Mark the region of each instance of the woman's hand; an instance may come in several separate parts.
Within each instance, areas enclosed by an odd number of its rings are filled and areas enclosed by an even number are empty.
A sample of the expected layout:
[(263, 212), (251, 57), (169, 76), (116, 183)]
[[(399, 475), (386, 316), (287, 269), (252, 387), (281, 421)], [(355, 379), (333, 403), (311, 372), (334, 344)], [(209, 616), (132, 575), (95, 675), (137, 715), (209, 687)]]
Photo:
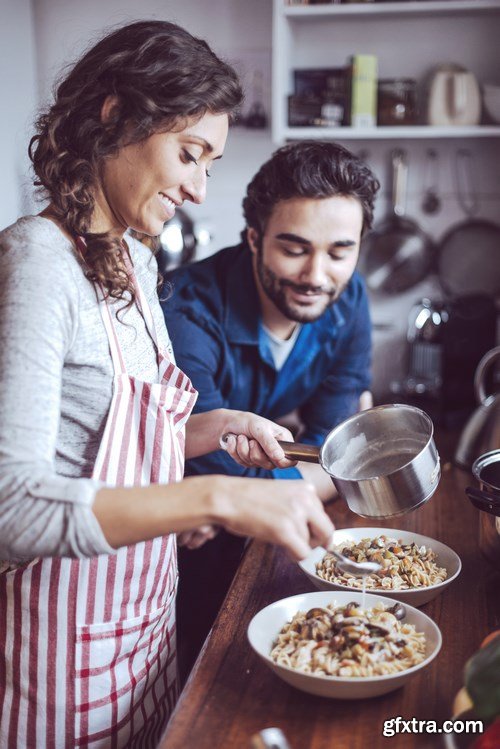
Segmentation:
[[(221, 476), (210, 476), (210, 489), (213, 520), (235, 535), (251, 536), (266, 541), (284, 546), (295, 560), (299, 560), (305, 558), (318, 545), (327, 546), (335, 528), (326, 513), (313, 485), (301, 480), (285, 480), (249, 479)], [(195, 477), (185, 482), (205, 480), (205, 485), (209, 477)]]
[[(237, 535), (250, 536), (284, 546), (295, 560), (304, 558), (318, 545), (327, 546), (335, 528), (326, 513), (313, 485), (303, 480), (275, 480), (212, 475), (190, 477), (168, 485), (154, 484), (144, 487), (102, 487), (97, 491), (92, 508), (109, 544), (117, 548), (171, 533), (189, 534), (181, 538), (196, 546), (213, 532), (205, 526), (220, 526)], [(136, 500), (140, 491), (141, 501)]]
[(265, 418), (249, 412), (233, 411), (227, 410), (228, 417), (225, 428), (220, 441), (220, 446), (227, 451), (236, 462), (246, 467), (259, 467), (270, 469), (277, 467), (286, 468), (296, 465), (296, 461), (292, 461), (286, 458), (283, 450), (276, 440), (293, 441), (293, 436), (289, 430)]

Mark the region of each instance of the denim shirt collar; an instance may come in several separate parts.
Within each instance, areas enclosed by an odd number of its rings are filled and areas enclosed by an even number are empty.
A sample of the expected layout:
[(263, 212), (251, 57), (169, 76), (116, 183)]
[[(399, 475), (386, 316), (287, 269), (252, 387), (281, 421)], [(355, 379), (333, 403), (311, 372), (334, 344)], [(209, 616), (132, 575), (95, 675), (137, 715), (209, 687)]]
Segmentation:
[[(232, 343), (258, 346), (261, 320), (261, 313), (260, 302), (255, 282), (251, 251), (247, 249), (242, 251), (240, 255), (228, 271), (226, 278), (226, 296), (227, 302), (224, 318), (224, 324), (228, 339)], [(334, 331), (345, 324), (345, 320), (340, 303), (330, 306), (326, 311), (316, 322), (307, 325), (315, 329), (318, 343), (330, 340)]]

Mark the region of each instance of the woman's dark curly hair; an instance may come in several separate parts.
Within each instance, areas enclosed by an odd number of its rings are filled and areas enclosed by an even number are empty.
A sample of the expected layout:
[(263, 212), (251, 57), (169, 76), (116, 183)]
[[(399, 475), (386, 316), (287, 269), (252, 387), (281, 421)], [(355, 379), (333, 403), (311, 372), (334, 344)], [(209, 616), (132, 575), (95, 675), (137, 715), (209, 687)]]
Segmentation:
[[(319, 141), (302, 141), (288, 144), (274, 152), (270, 159), (263, 165), (247, 187), (247, 193), (243, 201), (243, 211), (247, 226), (255, 229), (262, 236), (276, 204), (287, 199), (300, 198), (320, 199), (340, 195), (354, 197), (359, 200), (363, 213), (363, 232), (372, 226), (375, 196), (380, 186), (379, 182), (363, 161), (336, 143)], [(246, 229), (241, 234), (245, 242)]]
[[(154, 133), (185, 127), (191, 118), (201, 118), (206, 112), (230, 115), (242, 101), (242, 91), (237, 75), (231, 66), (220, 60), (203, 40), (194, 37), (181, 27), (165, 21), (140, 21), (120, 28), (106, 36), (86, 53), (56, 89), (54, 105), (36, 121), (36, 133), (30, 142), (29, 151), (36, 176), (35, 183), (51, 201), (53, 216), (71, 235), (85, 239), (84, 261), (87, 277), (104, 288), (107, 296), (122, 299), (126, 290), (135, 298), (131, 282), (120, 261), (122, 249), (121, 239), (108, 233), (91, 233), (89, 229), (94, 208), (94, 196), (99, 183), (100, 168), (103, 160), (116, 154), (121, 146), (146, 139)], [(116, 95), (118, 103), (111, 122), (101, 123), (101, 108), (108, 95)]]

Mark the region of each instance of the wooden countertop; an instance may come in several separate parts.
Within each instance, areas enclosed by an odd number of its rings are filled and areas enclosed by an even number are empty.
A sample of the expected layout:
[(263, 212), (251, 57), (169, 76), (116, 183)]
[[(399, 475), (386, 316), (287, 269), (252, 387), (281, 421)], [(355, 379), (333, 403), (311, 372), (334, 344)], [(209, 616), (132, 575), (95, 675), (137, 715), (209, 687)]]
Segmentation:
[[(443, 647), (437, 658), (399, 690), (376, 698), (350, 701), (332, 700), (313, 696), (294, 689), (276, 677), (252, 651), (246, 637), (247, 626), (256, 612), (275, 600), (314, 589), (309, 580), (281, 549), (259, 542), (250, 544), (212, 631), (183, 691), (160, 747), (164, 749), (247, 749), (252, 735), (266, 727), (277, 726), (283, 730), (292, 749), (375, 749), (390, 746), (397, 749), (443, 747), (443, 736), (400, 734), (391, 739), (382, 736), (383, 720), (397, 716), (442, 722), (450, 717), (452, 700), (461, 685), (464, 665), (488, 632), (500, 626), (500, 570), (496, 571), (481, 557), (478, 544), (478, 512), (467, 500), (464, 490), (471, 480), (469, 474), (444, 461), (451, 453), (452, 437), (444, 432), (435, 438), (443, 463), (442, 479), (434, 497), (419, 510), (391, 521), (383, 520), (383, 526), (413, 531), (433, 537), (452, 547), (462, 557), (462, 575), (441, 595), (421, 608), (439, 625), (443, 635)], [(352, 514), (341, 500), (331, 504), (331, 513), (337, 528), (371, 525), (369, 521)]]

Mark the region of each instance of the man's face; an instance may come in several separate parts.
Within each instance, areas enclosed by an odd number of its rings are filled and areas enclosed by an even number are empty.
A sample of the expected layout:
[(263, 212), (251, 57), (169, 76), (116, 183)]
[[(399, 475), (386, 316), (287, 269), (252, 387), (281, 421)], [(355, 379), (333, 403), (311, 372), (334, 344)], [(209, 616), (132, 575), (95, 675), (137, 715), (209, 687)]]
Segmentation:
[(267, 310), (273, 318), (277, 311), (288, 320), (303, 323), (311, 322), (317, 319), (337, 300), (352, 276), (358, 259), (363, 217), (361, 204), (356, 198), (337, 195), (332, 197), (319, 199), (297, 198), (279, 202), (273, 210), (261, 241), (255, 229), (248, 229), (248, 238), (251, 249), (255, 256), (254, 268), (263, 306), (264, 322)]

